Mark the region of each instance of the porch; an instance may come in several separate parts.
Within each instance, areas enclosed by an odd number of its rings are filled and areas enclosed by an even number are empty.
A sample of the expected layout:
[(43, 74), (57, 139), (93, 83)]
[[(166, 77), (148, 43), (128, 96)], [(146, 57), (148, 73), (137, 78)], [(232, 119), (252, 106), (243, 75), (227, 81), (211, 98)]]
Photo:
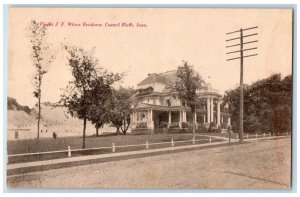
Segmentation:
[[(158, 109), (145, 109), (135, 110), (132, 115), (131, 128), (134, 129), (149, 129), (172, 128), (187, 128), (193, 124), (193, 119), (191, 111), (187, 108), (181, 107), (184, 109), (164, 109), (166, 110)], [(210, 122), (208, 121), (207, 116), (207, 110), (196, 110), (195, 118), (196, 122), (196, 129), (200, 124), (208, 128), (212, 121), (216, 126), (221, 126), (221, 124), (230, 124), (230, 117), (220, 112), (219, 119), (217, 111), (214, 111), (212, 116), (210, 113)]]

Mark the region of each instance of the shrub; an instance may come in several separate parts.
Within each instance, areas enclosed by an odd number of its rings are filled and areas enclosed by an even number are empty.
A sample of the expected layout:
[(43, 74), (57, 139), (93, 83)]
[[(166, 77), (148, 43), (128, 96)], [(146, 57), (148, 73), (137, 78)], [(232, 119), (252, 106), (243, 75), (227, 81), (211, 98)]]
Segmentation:
[(206, 125), (204, 124), (206, 123), (198, 123), (198, 125), (197, 125), (199, 130), (202, 130), (207, 129)]
[(219, 127), (213, 131), (216, 131), (214, 132), (221, 133), (222, 131), (221, 127)]
[(166, 130), (168, 129), (162, 128), (156, 128), (158, 129), (153, 129), (153, 133), (156, 134), (163, 134), (168, 132)]
[(193, 123), (192, 122), (188, 122), (188, 129), (193, 129)]
[(168, 127), (171, 128), (179, 128), (179, 122), (172, 122), (170, 126)]
[(212, 121), (209, 125), (209, 127), (208, 131), (210, 132), (214, 132), (215, 130), (216, 128), (217, 130), (216, 124), (213, 122)]
[(168, 133), (170, 134), (171, 133), (190, 133), (190, 131), (186, 129), (174, 128), (170, 129), (168, 129)]
[(227, 123), (221, 123), (220, 127), (221, 125), (221, 129), (226, 129), (227, 127)]
[(187, 122), (182, 122), (181, 124), (182, 128), (188, 128), (189, 127), (189, 123)]
[(147, 128), (147, 122), (138, 122), (136, 126), (136, 128)]
[(153, 133), (153, 130), (151, 129), (133, 129), (131, 132), (132, 135), (149, 135)]
[(168, 122), (161, 122), (160, 124), (160, 128), (167, 128), (168, 126)]

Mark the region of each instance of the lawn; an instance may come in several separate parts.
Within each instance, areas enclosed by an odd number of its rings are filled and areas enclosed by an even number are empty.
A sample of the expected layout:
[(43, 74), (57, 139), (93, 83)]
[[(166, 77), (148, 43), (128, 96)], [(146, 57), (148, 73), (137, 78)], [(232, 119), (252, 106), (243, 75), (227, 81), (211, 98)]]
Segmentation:
[[(171, 141), (173, 138), (175, 146), (180, 146), (189, 145), (193, 142), (178, 142), (183, 141), (192, 140), (193, 136), (192, 134), (155, 134), (153, 135), (122, 135), (116, 136), (116, 135), (93, 137), (86, 137), (86, 148), (109, 147), (109, 148), (97, 150), (88, 150), (83, 154), (103, 154), (112, 152), (112, 143), (114, 143), (116, 147), (116, 152), (120, 152), (138, 150), (142, 150), (146, 149), (145, 144), (147, 140), (149, 144), (148, 148), (151, 149), (162, 148), (171, 146)], [(82, 149), (82, 137), (61, 137), (63, 138), (51, 139), (39, 139), (39, 152), (52, 151), (66, 150), (68, 146), (71, 146), (71, 149)], [(7, 148), (9, 155), (13, 154), (30, 153), (34, 153), (38, 152), (37, 145), (37, 139), (32, 139), (30, 140), (26, 140), (8, 141)], [(30, 161), (52, 159), (62, 158), (66, 157), (66, 152), (61, 153), (28, 156), (12, 157), (9, 158), (9, 163), (27, 162)], [(208, 143), (208, 137), (202, 136), (197, 136), (196, 139), (197, 140), (207, 139), (203, 141), (196, 141), (196, 144), (203, 143)], [(73, 151), (72, 156), (80, 156), (84, 153), (81, 151)], [(117, 146), (133, 145), (137, 145), (140, 144), (144, 144), (140, 146), (122, 147)], [(165, 144), (159, 144), (151, 145), (151, 143), (162, 143), (165, 142), (170, 142)], [(212, 139), (212, 142), (219, 141), (221, 140)]]
[[(107, 136), (89, 137), (86, 138), (86, 148), (105, 147), (111, 147), (113, 142), (116, 146), (128, 145), (139, 144), (145, 144), (146, 140), (148, 143), (165, 142), (170, 142), (172, 138), (175, 141), (188, 140), (192, 140), (193, 137), (192, 134), (157, 134), (153, 135), (118, 135), (120, 136), (114, 135)], [(66, 150), (68, 146), (71, 146), (71, 149), (82, 149), (82, 137), (62, 137), (57, 139), (49, 138), (39, 139), (39, 152), (52, 151), (62, 150)], [(8, 154), (33, 153), (38, 152), (37, 145), (37, 139), (28, 139), (30, 140), (25, 140), (7, 141), (7, 148)], [(198, 136), (197, 139), (201, 139)]]

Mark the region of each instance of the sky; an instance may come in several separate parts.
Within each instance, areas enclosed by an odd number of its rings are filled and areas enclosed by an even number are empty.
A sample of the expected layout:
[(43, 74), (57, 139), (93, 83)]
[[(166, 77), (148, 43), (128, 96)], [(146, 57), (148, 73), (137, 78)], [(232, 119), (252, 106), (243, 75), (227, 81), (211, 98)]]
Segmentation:
[[(89, 50), (95, 47), (95, 56), (99, 61), (99, 66), (113, 72), (122, 72), (126, 73), (121, 85), (134, 87), (150, 73), (159, 73), (176, 69), (184, 60), (193, 65), (195, 70), (214, 88), (222, 92), (237, 87), (240, 80), (240, 60), (229, 61), (225, 60), (238, 55), (226, 55), (230, 50), (226, 46), (230, 44), (235, 44), (239, 41), (226, 42), (227, 39), (238, 37), (238, 34), (227, 35), (225, 33), (258, 25), (257, 29), (245, 31), (245, 34), (257, 33), (259, 35), (245, 38), (245, 42), (258, 39), (257, 43), (250, 44), (244, 48), (259, 48), (254, 52), (259, 55), (244, 59), (244, 83), (250, 84), (258, 80), (269, 76), (274, 73), (281, 73), (283, 77), (292, 73), (292, 11), (288, 9), (224, 9), (216, 8), (212, 9), (196, 8), (89, 8), (9, 8), (9, 21), (8, 84), (8, 96), (15, 97), (20, 104), (32, 107), (37, 102), (32, 93), (34, 89), (33, 80), (35, 69), (32, 63), (30, 41), (28, 27), (32, 19), (44, 24), (52, 24), (47, 29), (46, 42), (50, 43), (57, 57), (51, 64), (44, 78), (42, 88), (42, 101), (55, 102), (59, 100), (62, 90), (72, 78), (67, 61), (67, 53), (61, 48), (61, 43), (73, 45)], [(101, 26), (84, 26), (84, 24), (101, 24)], [(79, 24), (81, 26), (72, 26), (68, 23)], [(246, 51), (246, 55), (252, 53)], [(233, 51), (239, 48), (232, 48)]]

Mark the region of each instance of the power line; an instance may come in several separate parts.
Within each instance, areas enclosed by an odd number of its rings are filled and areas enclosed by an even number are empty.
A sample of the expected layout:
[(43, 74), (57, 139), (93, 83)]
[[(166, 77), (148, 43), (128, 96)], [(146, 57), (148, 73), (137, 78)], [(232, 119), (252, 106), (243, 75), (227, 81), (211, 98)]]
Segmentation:
[(259, 35), (257, 34), (259, 33), (252, 33), (245, 35), (244, 34), (245, 31), (256, 29), (259, 27), (255, 26), (255, 27), (246, 28), (226, 33), (226, 35), (230, 35), (233, 34), (238, 33), (241, 35), (238, 37), (230, 38), (226, 40), (226, 42), (230, 42), (236, 40), (237, 40), (241, 41), (237, 44), (229, 45), (225, 47), (228, 48), (240, 46), (239, 50), (236, 50), (225, 53), (228, 54), (232, 54), (239, 53), (241, 54), (237, 57), (227, 59), (226, 61), (236, 60), (239, 59), (240, 61), (240, 103), (239, 122), (239, 135), (240, 143), (243, 143), (243, 132), (244, 134), (243, 127), (243, 112), (244, 114), (243, 105), (244, 100), (243, 89), (243, 66), (244, 58), (253, 57), (259, 55), (256, 53), (251, 54), (247, 55), (244, 55), (244, 51), (252, 51), (257, 49), (257, 47), (248, 48), (244, 49), (244, 45), (245, 45), (258, 42), (258, 40), (254, 40), (246, 42), (244, 42), (244, 38), (250, 37)]
[[(252, 43), (257, 42), (259, 41), (257, 40), (253, 40), (255, 41), (246, 42), (242, 43), (243, 45)], [(242, 44), (233, 44), (235, 45), (226, 46), (226, 48), (233, 47), (241, 45)]]
[[(226, 54), (237, 53), (235, 52), (240, 52), (242, 50), (236, 50), (238, 51), (227, 52)], [(243, 51), (249, 51), (247, 50), (257, 49), (257, 47), (255, 47), (253, 48), (243, 49)]]
[(241, 31), (241, 30), (244, 31), (250, 30), (253, 29), (258, 28), (256, 25), (255, 27), (245, 28), (247, 29), (242, 29), (235, 31), (227, 33), (225, 34), (228, 35), (233, 33), (237, 33)]

